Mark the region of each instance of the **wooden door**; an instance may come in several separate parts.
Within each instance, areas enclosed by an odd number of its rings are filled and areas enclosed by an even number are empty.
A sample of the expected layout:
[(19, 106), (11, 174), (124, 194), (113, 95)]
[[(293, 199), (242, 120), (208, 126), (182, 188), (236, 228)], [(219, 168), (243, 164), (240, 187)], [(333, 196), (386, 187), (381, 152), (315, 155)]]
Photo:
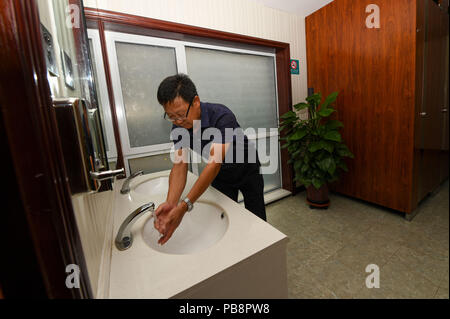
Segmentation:
[(404, 212), (411, 212), (411, 206), (414, 139), (415, 71), (416, 11), (415, 1), (407, 0), (381, 0), (375, 2), (380, 10), (380, 28), (369, 28), (366, 22), (369, 16), (366, 11), (373, 2), (366, 0), (336, 0), (306, 18), (306, 29), (308, 76), (308, 86), (325, 96), (335, 91), (340, 91), (336, 104), (337, 110), (336, 118), (343, 122), (342, 137), (356, 158), (348, 161), (349, 172), (342, 175), (338, 183), (333, 185), (331, 190)]
[(426, 0), (425, 7), (425, 36), (423, 98), (420, 114), (422, 132), (421, 155), (422, 157), (419, 181), (419, 201), (439, 186), (441, 179), (441, 151), (443, 147), (443, 138), (444, 124), (442, 111), (445, 103), (445, 92), (444, 88), (445, 78), (445, 62), (444, 58), (445, 50), (445, 44), (444, 40), (445, 36), (444, 27), (445, 21), (444, 16), (446, 14), (434, 1)]
[(449, 176), (449, 110), (448, 112), (449, 106), (449, 18), (448, 14), (443, 14), (442, 17), (444, 26), (443, 27), (444, 35), (443, 40), (445, 48), (444, 59), (444, 69), (445, 73), (444, 80), (444, 104), (442, 110), (441, 109), (443, 120), (443, 133), (441, 155), (441, 172), (440, 181), (441, 183), (446, 180)]

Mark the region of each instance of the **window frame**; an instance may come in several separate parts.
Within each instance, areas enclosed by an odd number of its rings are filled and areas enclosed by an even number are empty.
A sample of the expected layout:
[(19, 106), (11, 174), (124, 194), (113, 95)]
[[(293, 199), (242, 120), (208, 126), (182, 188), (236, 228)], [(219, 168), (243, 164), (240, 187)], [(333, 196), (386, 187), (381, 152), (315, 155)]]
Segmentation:
[(114, 130), (112, 122), (112, 116), (111, 107), (109, 99), (105, 71), (103, 67), (104, 64), (100, 39), (99, 30), (95, 29), (87, 29), (88, 40), (92, 40), (93, 52), (90, 53), (94, 56), (94, 60), (98, 63), (92, 63), (97, 75), (97, 79), (99, 91), (97, 93), (99, 96), (102, 104), (100, 108), (106, 123), (102, 123), (103, 127), (104, 126), (108, 144), (108, 149), (107, 154), (108, 162), (117, 162), (117, 150), (115, 140)]
[[(146, 36), (113, 31), (105, 31), (105, 35), (107, 46), (107, 51), (110, 63), (110, 68), (119, 126), (124, 158), (126, 173), (130, 176), (130, 167), (129, 160), (142, 157), (147, 157), (169, 153), (173, 150), (173, 142), (137, 147), (131, 147), (130, 143), (121, 83), (116, 47), (116, 42), (143, 45), (166, 47), (175, 49), (175, 55), (177, 72), (188, 74), (187, 68), (186, 47), (206, 49), (232, 53), (271, 57), (273, 60), (275, 85), (276, 117), (277, 124), (279, 120), (279, 115), (276, 61), (276, 54), (274, 53), (251, 50), (199, 43), (188, 41), (183, 41)], [(248, 138), (255, 141), (275, 135), (279, 136), (278, 132), (270, 132), (258, 133), (249, 135)], [(283, 183), (281, 171), (280, 147), (278, 147), (278, 162), (280, 165), (280, 188)], [(192, 163), (192, 171), (197, 175), (199, 174), (198, 163)], [(191, 154), (191, 158), (196, 155)]]

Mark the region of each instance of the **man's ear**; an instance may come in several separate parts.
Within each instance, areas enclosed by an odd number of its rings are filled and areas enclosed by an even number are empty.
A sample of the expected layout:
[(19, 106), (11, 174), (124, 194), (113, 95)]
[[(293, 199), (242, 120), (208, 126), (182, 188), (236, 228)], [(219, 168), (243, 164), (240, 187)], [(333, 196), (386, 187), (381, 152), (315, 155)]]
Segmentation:
[(195, 108), (200, 107), (200, 99), (198, 95), (197, 95), (194, 97), (193, 104)]

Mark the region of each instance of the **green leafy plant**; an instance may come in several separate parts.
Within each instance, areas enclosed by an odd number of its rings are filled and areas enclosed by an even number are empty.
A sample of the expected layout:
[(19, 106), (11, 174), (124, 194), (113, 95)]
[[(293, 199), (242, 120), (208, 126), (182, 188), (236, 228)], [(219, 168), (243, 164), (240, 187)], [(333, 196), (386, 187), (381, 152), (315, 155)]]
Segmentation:
[(290, 111), (282, 116), (279, 131), (285, 133), (281, 140), (284, 141), (282, 148), (287, 148), (290, 155), (289, 163), (293, 164), (295, 175), (294, 181), (300, 182), (306, 187), (313, 185), (316, 189), (320, 189), (325, 183), (337, 181), (341, 170), (349, 171), (344, 160), (345, 157), (354, 158), (354, 156), (343, 142), (339, 130), (344, 126), (340, 121), (328, 119), (336, 111), (332, 106), (338, 96), (338, 92), (334, 92), (328, 96), (320, 106), (322, 96), (319, 92), (306, 98), (306, 103), (295, 104), (294, 109), (298, 111), (308, 109), (308, 119), (302, 121), (296, 112)]

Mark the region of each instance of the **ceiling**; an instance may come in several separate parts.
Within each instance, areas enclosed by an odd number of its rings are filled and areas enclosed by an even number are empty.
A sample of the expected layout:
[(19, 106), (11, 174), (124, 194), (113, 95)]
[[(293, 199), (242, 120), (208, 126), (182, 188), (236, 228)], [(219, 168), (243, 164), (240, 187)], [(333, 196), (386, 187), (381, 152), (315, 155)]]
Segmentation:
[(334, 0), (252, 0), (266, 6), (284, 11), (302, 16), (307, 16)]

